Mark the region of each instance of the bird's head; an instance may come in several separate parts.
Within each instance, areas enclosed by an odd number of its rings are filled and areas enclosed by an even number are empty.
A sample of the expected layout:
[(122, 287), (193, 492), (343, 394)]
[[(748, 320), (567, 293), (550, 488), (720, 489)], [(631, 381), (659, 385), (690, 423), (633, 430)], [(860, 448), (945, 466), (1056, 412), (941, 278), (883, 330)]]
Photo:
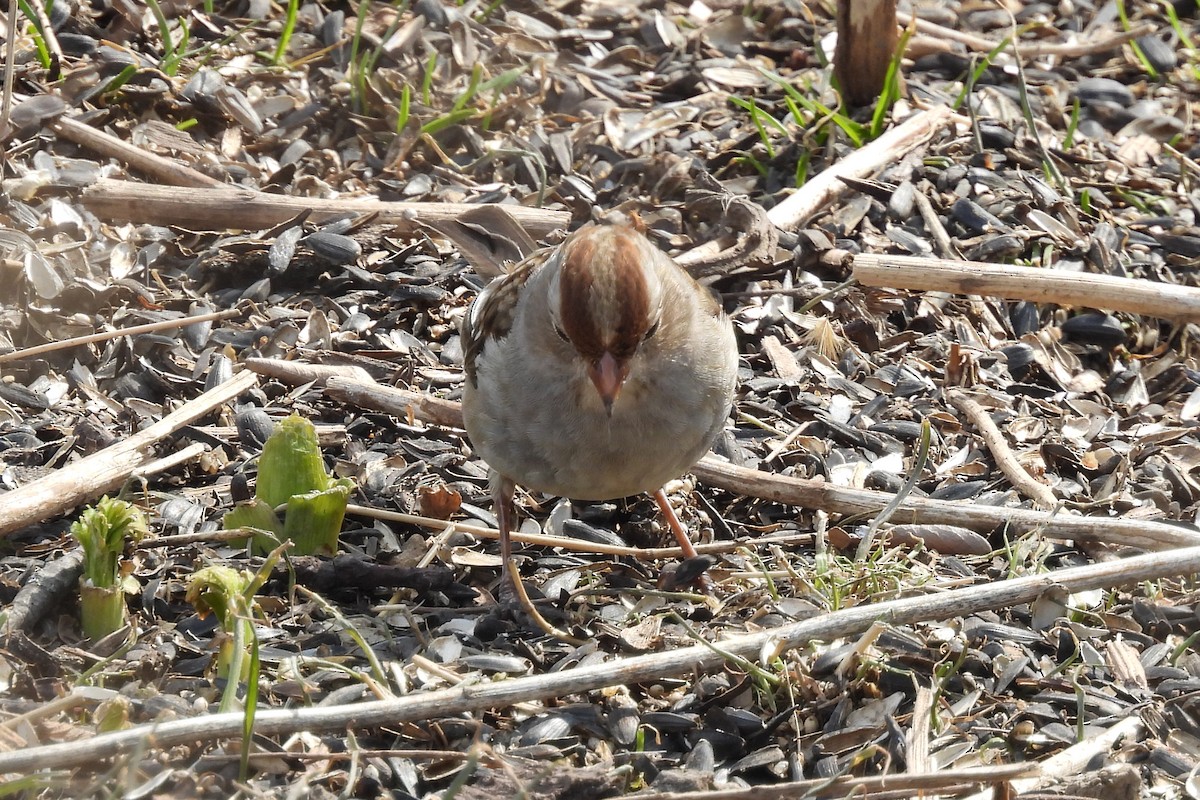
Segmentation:
[(609, 414), (627, 379), (639, 351), (657, 332), (663, 316), (663, 286), (659, 271), (663, 256), (645, 236), (627, 225), (592, 225), (579, 230), (563, 244), (559, 254), (561, 261), (550, 292), (550, 314), (555, 333), (574, 350)]

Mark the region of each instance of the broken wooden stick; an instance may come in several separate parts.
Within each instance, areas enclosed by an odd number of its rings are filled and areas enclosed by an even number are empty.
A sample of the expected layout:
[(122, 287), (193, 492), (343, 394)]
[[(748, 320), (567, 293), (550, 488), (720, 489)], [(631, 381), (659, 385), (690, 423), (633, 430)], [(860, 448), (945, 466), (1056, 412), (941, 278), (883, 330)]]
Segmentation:
[[(891, 523), (955, 525), (982, 533), (1004, 528), (1015, 534), (1034, 532), (1049, 538), (1099, 542), (1151, 550), (1200, 545), (1200, 533), (1193, 528), (1148, 520), (1075, 516), (1064, 511), (1049, 512), (1009, 507), (988, 506), (959, 501), (945, 501), (911, 496), (902, 502), (889, 519)], [(872, 515), (882, 510), (893, 498), (889, 493), (838, 486), (816, 480), (800, 479), (737, 466), (707, 456), (692, 468), (692, 473), (706, 484), (744, 495), (773, 500), (780, 503), (848, 515)]]
[[(407, 235), (419, 230), (423, 221), (453, 219), (472, 209), (479, 208), (478, 204), (389, 202), (371, 198), (318, 198), (268, 194), (237, 187), (210, 188), (192, 187), (185, 188), (103, 179), (84, 189), (83, 204), (100, 219), (179, 226), (195, 230), (261, 230), (292, 219), (302, 212), (310, 210), (309, 220), (319, 223), (335, 218), (375, 214), (381, 223), (394, 226), (400, 234)], [(504, 207), (536, 240), (570, 223), (570, 212), (527, 207), (514, 204)]]
[(51, 352), (127, 336), (132, 336), (165, 330), (172, 330), (203, 322), (226, 319), (242, 315), (244, 311), (240, 306), (222, 311), (208, 312), (129, 327), (94, 333), (50, 342), (32, 347), (20, 349), (0, 354), (0, 364), (41, 355)]
[(878, 138), (822, 171), (779, 204), (768, 211), (769, 220), (782, 230), (790, 230), (800, 227), (810, 218), (824, 209), (838, 197), (851, 190), (841, 178), (866, 178), (927, 142), (952, 119), (952, 112), (947, 106), (934, 106), (910, 117)]
[[(1017, 508), (979, 505), (958, 501), (944, 501), (910, 496), (892, 513), (892, 523), (956, 525), (984, 533), (1006, 527), (1015, 533), (1036, 532), (1050, 538), (1100, 542), (1152, 550), (1200, 545), (1200, 533), (1192, 528), (1145, 520), (1075, 516), (1064, 511), (1048, 512)], [(877, 514), (893, 500), (891, 493), (837, 486), (823, 481), (796, 478), (733, 465), (708, 456), (693, 467), (692, 472), (705, 484), (737, 493), (801, 507), (849, 515)], [(341, 400), (401, 417), (457, 428), (462, 428), (460, 404), (418, 392), (340, 378), (329, 378), (325, 392)]]
[(1141, 314), (1160, 318), (1191, 322), (1200, 321), (1200, 289), (1140, 279), (1124, 278), (1108, 275), (1075, 273), (1061, 270), (897, 255), (848, 254), (832, 250), (827, 257), (850, 262), (853, 277), (865, 286), (933, 291), (1052, 303)]
[[(330, 706), (258, 709), (254, 722), (255, 736), (281, 736), (303, 731), (315, 733), (379, 727), (509, 707), (519, 703), (564, 697), (609, 687), (701, 674), (727, 666), (731, 655), (753, 661), (769, 661), (788, 649), (855, 636), (875, 624), (904, 625), (927, 621), (952, 619), (1031, 602), (1054, 588), (1074, 593), (1200, 573), (1200, 546), (1163, 553), (1150, 554), (913, 597), (860, 605), (758, 632), (642, 655), (616, 658), (541, 674), (484, 683), (466, 683), (447, 689), (416, 692), (397, 698)], [(0, 754), (0, 775), (94, 765), (100, 760), (146, 749), (148, 743), (163, 751), (179, 745), (241, 737), (245, 727), (245, 714), (241, 710), (145, 724), (76, 741), (27, 747)]]
[[(1144, 22), (1127, 30), (1113, 33), (1103, 37), (1088, 36), (1075, 42), (1029, 41), (1019, 40), (1016, 47), (1023, 58), (1050, 56), (1062, 58), (1073, 58), (1105, 52), (1119, 47), (1140, 37), (1153, 34), (1156, 29), (1154, 23)], [(989, 53), (1002, 45), (1001, 41), (946, 27), (899, 10), (896, 16), (902, 26), (914, 25), (915, 30), (936, 39), (949, 42), (958, 42), (971, 51)]]
[(221, 181), (184, 165), (158, 155), (146, 148), (137, 146), (71, 117), (62, 117), (49, 126), (53, 132), (72, 142), (95, 152), (115, 159), (157, 180), (177, 186), (219, 188), (228, 186)]
[[(637, 558), (644, 560), (665, 559), (680, 559), (685, 555), (679, 546), (650, 548), (606, 544), (572, 537), (511, 531), (511, 541), (572, 551)], [(349, 503), (346, 514), (433, 529), (452, 529), (480, 538), (499, 540), (499, 530), (473, 524), (389, 511)], [(742, 536), (735, 540), (695, 544), (695, 548), (698, 554), (728, 553), (757, 544), (799, 544), (812, 539), (811, 534), (798, 532), (775, 535)], [(160, 544), (160, 538), (149, 542), (156, 546)]]
[(242, 371), (226, 382), (202, 394), (126, 439), (67, 465), (37, 480), (0, 495), (0, 537), (8, 535), (28, 525), (64, 512), (105, 493), (119, 488), (146, 463), (155, 460), (150, 446), (237, 397), (257, 383), (257, 376), (251, 371)]
[(1054, 509), (1060, 502), (1049, 486), (1039, 481), (1027, 471), (1012, 451), (1003, 435), (984, 407), (960, 390), (946, 391), (947, 400), (970, 421), (984, 441), (1000, 470), (1017, 490), (1046, 510)]

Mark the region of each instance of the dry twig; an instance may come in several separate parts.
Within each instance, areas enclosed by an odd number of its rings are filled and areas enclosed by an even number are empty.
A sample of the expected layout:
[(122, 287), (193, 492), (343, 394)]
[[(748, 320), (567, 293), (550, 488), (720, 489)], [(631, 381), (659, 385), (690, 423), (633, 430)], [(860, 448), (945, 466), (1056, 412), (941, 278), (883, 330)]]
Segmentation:
[[(1018, 42), (1022, 57), (1053, 56), (1063, 58), (1075, 58), (1113, 50), (1135, 39), (1155, 33), (1154, 24), (1146, 22), (1106, 37), (1068, 43), (1025, 41)], [(944, 41), (956, 41), (973, 51), (989, 53), (999, 46), (1000, 42), (980, 36), (946, 27), (920, 18), (915, 18), (907, 12), (897, 12), (897, 21), (906, 26), (913, 22), (917, 31)]]
[(936, 106), (916, 114), (883, 134), (878, 138), (821, 172), (781, 203), (768, 211), (768, 218), (780, 229), (788, 230), (797, 228), (849, 190), (841, 178), (866, 178), (885, 166), (895, 163), (902, 156), (928, 142), (951, 118), (951, 110), (944, 106)]
[(996, 462), (997, 466), (1017, 490), (1048, 510), (1056, 507), (1059, 501), (1050, 488), (1033, 477), (1022, 465), (1013, 453), (1003, 435), (984, 408), (961, 391), (952, 390), (947, 392), (947, 400), (966, 417), (977, 429)]
[(315, 364), (299, 361), (288, 361), (272, 358), (251, 357), (243, 362), (246, 367), (256, 373), (266, 377), (273, 378), (295, 385), (310, 383), (323, 386), (328, 379), (334, 377), (341, 377), (353, 380), (372, 381), (371, 375), (364, 368), (354, 365), (329, 365)]
[[(1060, 778), (1076, 776), (1094, 769), (1097, 763), (1103, 763), (1103, 759), (1123, 740), (1139, 741), (1146, 729), (1139, 716), (1129, 716), (1117, 722), (1100, 733), (1082, 740), (1041, 762), (1040, 774), (1013, 779), (1013, 788), (1016, 792), (1023, 793), (1046, 785)], [(970, 800), (982, 800), (992, 795), (974, 795)]]
[[(684, 557), (680, 547), (641, 548), (587, 541), (575, 538), (513, 531), (510, 535), (512, 542), (559, 548), (564, 550), (652, 560)], [(465, 523), (383, 510), (351, 504), (346, 507), (349, 514), (433, 529), (451, 528), (480, 538), (499, 540), (498, 530)], [(744, 537), (737, 540), (695, 544), (698, 554), (713, 554), (733, 552), (739, 548), (767, 544), (797, 544), (811, 539), (811, 534), (791, 534)], [(149, 540), (151, 544), (159, 543), (161, 539)]]
[(1200, 289), (1157, 282), (1106, 275), (1073, 273), (1058, 270), (984, 263), (893, 255), (857, 254), (851, 256), (841, 251), (829, 251), (827, 260), (849, 260), (855, 279), (866, 286), (946, 292), (1115, 310), (1189, 322), (1200, 322)]
[(104, 131), (69, 117), (63, 117), (49, 125), (50, 129), (67, 140), (98, 153), (116, 159), (158, 181), (176, 186), (204, 188), (225, 188), (227, 184), (191, 168), (120, 139)]
[[(728, 654), (749, 660), (772, 658), (780, 651), (805, 646), (815, 640), (830, 641), (856, 635), (877, 622), (894, 625), (949, 619), (1033, 601), (1056, 587), (1071, 592), (1108, 588), (1200, 572), (1200, 546), (985, 584), (931, 595), (857, 606), (770, 630), (672, 650), (484, 684), (472, 684), (356, 704), (284, 709), (258, 709), (254, 724), (255, 735), (287, 735), (301, 731), (316, 732), (376, 727), (509, 707), (517, 703), (557, 698), (603, 688), (708, 672), (721, 668)], [(245, 719), (240, 711), (141, 725), (79, 741), (31, 747), (0, 754), (0, 774), (95, 765), (101, 760), (144, 749), (148, 743), (165, 750), (178, 745), (240, 737)]]
[(5, 536), (28, 525), (62, 512), (121, 486), (146, 463), (153, 460), (151, 445), (225, 404), (255, 385), (258, 376), (248, 371), (242, 371), (224, 383), (204, 393), (152, 424), (126, 439), (72, 463), (30, 483), (0, 495), (0, 536)]
[[(211, 188), (181, 188), (103, 179), (88, 187), (82, 195), (83, 204), (101, 219), (137, 222), (141, 224), (172, 225), (198, 230), (261, 230), (291, 219), (301, 212), (311, 211), (310, 220), (320, 222), (349, 214), (376, 215), (381, 222), (395, 227), (400, 234), (409, 235), (418, 232), (423, 221), (453, 219), (478, 206), (458, 203), (406, 203), (364, 198), (334, 199), (267, 194), (235, 187)], [(504, 208), (537, 239), (568, 224), (571, 215), (567, 212), (512, 205)]]
[[(944, 770), (934, 773), (909, 773), (861, 777), (847, 776), (814, 779), (770, 785), (770, 798), (805, 798), (846, 797), (865, 798), (883, 792), (908, 792), (918, 796), (924, 792), (939, 794), (984, 785), (992, 786), (1039, 773), (1038, 764), (1012, 764)], [(763, 786), (747, 788), (680, 793), (663, 792), (638, 795), (638, 800), (757, 800), (764, 796)]]
[[(1056, 513), (909, 497), (902, 502), (892, 517), (892, 522), (956, 525), (984, 533), (1004, 527), (1017, 534), (1035, 531), (1046, 537), (1101, 542), (1146, 549), (1156, 549), (1200, 545), (1200, 532), (1186, 527), (1151, 521), (1076, 516), (1061, 511)], [(877, 491), (842, 487), (816, 480), (807, 480), (749, 469), (707, 457), (694, 466), (693, 473), (706, 484), (740, 494), (807, 508), (851, 515), (877, 514), (892, 501), (893, 495)], [(460, 404), (418, 392), (332, 377), (325, 389), (330, 395), (363, 407), (450, 427), (462, 428)]]
[(240, 308), (232, 308), (223, 311), (209, 312), (91, 334), (68, 338), (0, 354), (0, 364), (32, 357), (73, 347), (105, 341), (126, 336), (132, 336), (166, 330), (174, 330), (193, 324), (209, 321), (221, 320), (239, 316), (245, 312)]

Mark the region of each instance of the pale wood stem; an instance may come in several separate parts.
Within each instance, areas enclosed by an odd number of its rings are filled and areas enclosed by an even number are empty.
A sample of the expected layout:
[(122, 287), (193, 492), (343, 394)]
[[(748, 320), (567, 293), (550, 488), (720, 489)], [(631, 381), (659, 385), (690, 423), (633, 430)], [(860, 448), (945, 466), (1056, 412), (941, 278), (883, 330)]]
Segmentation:
[(894, 255), (856, 254), (852, 256), (831, 251), (829, 259), (844, 259), (851, 264), (853, 277), (866, 286), (978, 295), (1112, 310), (1190, 322), (1200, 321), (1200, 289), (1153, 281), (1104, 275), (1068, 272), (1062, 270)]
[(978, 431), (996, 462), (997, 466), (1017, 490), (1048, 510), (1056, 507), (1059, 501), (1049, 487), (1035, 479), (1022, 465), (1013, 453), (1002, 433), (982, 406), (960, 391), (953, 390), (946, 393), (948, 401), (965, 416)]
[[(1082, 592), (1200, 573), (1200, 546), (973, 586), (924, 596), (866, 604), (760, 632), (656, 653), (615, 659), (549, 673), (411, 694), (403, 697), (344, 705), (280, 709), (258, 709), (254, 724), (255, 735), (268, 736), (386, 726), (509, 707), (518, 703), (558, 698), (603, 688), (709, 673), (722, 669), (728, 654), (751, 661), (789, 648), (803, 648), (815, 641), (829, 642), (858, 634), (877, 622), (894, 625), (961, 618), (966, 615), (1032, 602), (1047, 591)], [(0, 754), (0, 774), (78, 767), (142, 749), (150, 742), (163, 751), (179, 745), (240, 737), (245, 722), (242, 712), (229, 712), (143, 725), (78, 741), (31, 747)]]
[(8, 535), (29, 525), (67, 511), (102, 494), (119, 488), (146, 463), (154, 461), (151, 445), (227, 403), (255, 385), (258, 377), (250, 371), (241, 371), (224, 383), (202, 394), (126, 439), (67, 465), (23, 486), (0, 495), (0, 537)]
[[(289, 220), (304, 212), (310, 212), (309, 220), (317, 223), (335, 218), (374, 215), (380, 223), (393, 226), (400, 235), (410, 235), (420, 230), (422, 221), (454, 219), (479, 205), (456, 203), (412, 203), (383, 201), (371, 198), (322, 198), (273, 195), (236, 187), (209, 188), (195, 187), (185, 188), (103, 179), (84, 189), (82, 203), (93, 213), (104, 220), (131, 221), (146, 224), (178, 226), (194, 230), (261, 230)], [(569, 212), (526, 207), (514, 204), (503, 207), (536, 238), (542, 238), (554, 230), (566, 227), (570, 220)]]
[[(957, 525), (985, 533), (1005, 527), (1014, 535), (1034, 531), (1051, 538), (1101, 542), (1152, 550), (1200, 544), (1200, 533), (1167, 523), (1147, 520), (1077, 516), (1062, 510), (1052, 512), (935, 500), (910, 496), (903, 501), (892, 516), (891, 522)], [(821, 481), (796, 478), (740, 467), (707, 456), (694, 466), (692, 472), (706, 484), (740, 494), (807, 508), (849, 515), (868, 515), (878, 513), (892, 500), (893, 494), (838, 486)], [(455, 428), (462, 428), (460, 404), (419, 392), (331, 377), (325, 390), (332, 396), (366, 408)]]

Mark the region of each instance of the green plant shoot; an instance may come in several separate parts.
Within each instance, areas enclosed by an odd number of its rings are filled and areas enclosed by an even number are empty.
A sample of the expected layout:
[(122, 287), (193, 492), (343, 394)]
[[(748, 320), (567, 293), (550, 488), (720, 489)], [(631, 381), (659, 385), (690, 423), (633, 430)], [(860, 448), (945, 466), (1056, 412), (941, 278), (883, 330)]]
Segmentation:
[[(238, 505), (223, 518), (226, 529), (251, 528), (262, 532), (254, 538), (254, 551), (265, 552), (282, 540), (292, 540), (297, 554), (308, 555), (320, 553), (331, 554), (337, 550), (337, 542), (353, 482), (348, 479), (334, 479), (326, 472), (315, 429), (309, 420), (294, 414), (281, 422), (266, 442), (260, 460), (254, 500)], [(285, 505), (285, 516), (281, 521), (275, 511)]]
[(71, 526), (70, 533), (82, 546), (84, 561), (84, 575), (81, 579), (81, 623), (85, 635), (95, 640), (114, 632), (124, 624), (126, 612), (124, 593), (126, 589), (136, 591), (136, 582), (124, 572), (122, 555), (127, 543), (140, 541), (148, 531), (145, 515), (130, 503), (105, 496), (94, 506), (84, 510), (79, 519)]

